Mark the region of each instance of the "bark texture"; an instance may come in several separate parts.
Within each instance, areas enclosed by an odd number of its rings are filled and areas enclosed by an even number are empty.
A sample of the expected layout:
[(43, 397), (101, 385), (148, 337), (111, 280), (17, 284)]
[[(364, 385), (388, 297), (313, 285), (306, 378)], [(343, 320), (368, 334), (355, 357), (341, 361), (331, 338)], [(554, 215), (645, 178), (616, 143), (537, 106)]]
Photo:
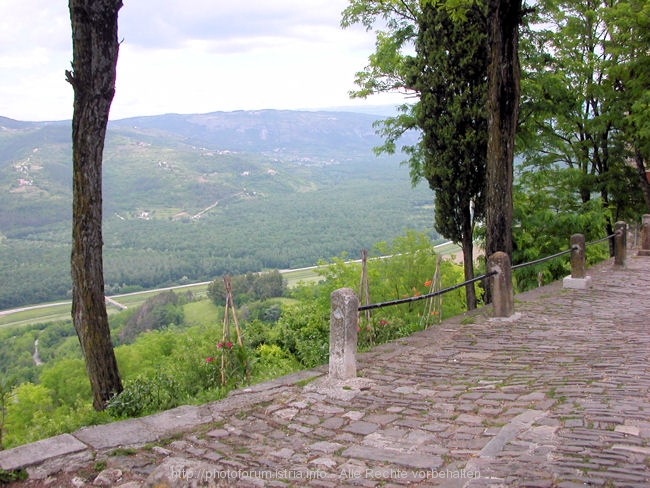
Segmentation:
[[(469, 209), (463, 209), (463, 219), (462, 246), (464, 269), (464, 280), (467, 281), (474, 279), (474, 268), (473, 264), (474, 260), (473, 253), (473, 239), (472, 218)], [(466, 302), (467, 310), (474, 310), (477, 305), (477, 301), (475, 289), (475, 284), (472, 283), (465, 286)]]
[(488, 71), (488, 150), (486, 174), (487, 185), (486, 192), (486, 252), (488, 257), (495, 252), (500, 251), (512, 256), (512, 234), (513, 200), (512, 194), (514, 146), (519, 110), (520, 86), (520, 69), (518, 53), (518, 28), (521, 16), (522, 0), (488, 0), (488, 41), (490, 61)]
[(109, 113), (115, 90), (116, 68), (119, 45), (117, 34), (118, 12), (122, 5), (122, 0), (69, 0), (69, 7), (72, 27), (73, 47), (72, 72), (67, 71), (66, 75), (74, 90), (74, 111), (72, 125), (73, 163), (73, 223), (71, 263), (72, 287), (72, 318), (81, 346), (93, 394), (93, 405), (96, 410), (103, 410), (111, 397), (123, 390), (111, 340), (104, 294), (102, 239), (102, 164), (104, 143)]

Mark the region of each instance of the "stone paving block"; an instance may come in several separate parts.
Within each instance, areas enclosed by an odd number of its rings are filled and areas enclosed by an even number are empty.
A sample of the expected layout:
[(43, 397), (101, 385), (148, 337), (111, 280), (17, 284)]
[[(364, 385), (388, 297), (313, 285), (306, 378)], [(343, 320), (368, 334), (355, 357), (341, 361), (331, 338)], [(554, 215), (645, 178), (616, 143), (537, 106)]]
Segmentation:
[(617, 425), (614, 430), (618, 432), (635, 436), (639, 436), (640, 432), (640, 430), (638, 427), (630, 425)]
[(414, 469), (437, 469), (443, 465), (443, 461), (441, 457), (437, 456), (425, 456), (386, 449), (356, 445), (345, 450), (341, 456), (365, 460), (392, 463)]
[(88, 450), (88, 446), (81, 442), (70, 434), (63, 434), (58, 436), (46, 439), (14, 448), (9, 450), (0, 451), (0, 469), (10, 471), (20, 469), (29, 466), (42, 463), (53, 458), (66, 456)]
[(151, 428), (139, 419), (129, 419), (122, 421), (116, 422), (109, 424), (81, 428), (73, 433), (74, 437), (87, 444), (97, 450), (138, 444), (142, 444), (155, 441), (161, 439), (161, 433)]
[(477, 415), (461, 414), (456, 418), (456, 422), (460, 424), (480, 425), (485, 419), (482, 417)]
[(186, 405), (159, 413), (144, 417), (140, 419), (143, 423), (160, 434), (161, 436), (165, 437), (187, 429), (212, 422), (213, 418), (209, 409), (204, 407), (190, 406)]
[(356, 421), (351, 423), (347, 426), (342, 429), (346, 431), (357, 434), (366, 435), (370, 434), (376, 431), (379, 427), (379, 425), (370, 422), (362, 421)]
[(339, 428), (346, 423), (345, 422), (342, 418), (336, 417), (330, 417), (326, 419), (320, 424), (320, 428), (335, 430)]
[(375, 414), (371, 415), (364, 416), (364, 421), (375, 423), (381, 425), (385, 425), (390, 423), (394, 421), (399, 418), (398, 415), (392, 414)]
[(615, 451), (624, 451), (632, 453), (641, 454), (646, 456), (650, 456), (650, 447), (641, 446), (637, 445), (621, 444), (614, 444), (611, 449)]
[(335, 452), (343, 447), (343, 444), (333, 442), (321, 441), (309, 445), (308, 448), (309, 450), (321, 452), (330, 454)]

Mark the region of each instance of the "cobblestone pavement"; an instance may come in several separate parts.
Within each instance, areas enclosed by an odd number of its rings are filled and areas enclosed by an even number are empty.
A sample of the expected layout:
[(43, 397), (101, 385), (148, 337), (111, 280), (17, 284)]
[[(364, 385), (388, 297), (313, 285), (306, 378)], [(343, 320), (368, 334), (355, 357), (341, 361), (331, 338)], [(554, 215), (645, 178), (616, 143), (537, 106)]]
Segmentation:
[(145, 433), (131, 423), (115, 423), (108, 428), (123, 447), (92, 428), (72, 434), (82, 445), (78, 451), (29, 468), (30, 480), (13, 484), (27, 487), (118, 486), (125, 488), (173, 486), (312, 487), (360, 486), (365, 487), (437, 486), (444, 487), (650, 487), (650, 258), (629, 256), (625, 270), (617, 270), (611, 260), (589, 270), (594, 286), (588, 290), (563, 289), (558, 282), (515, 297), (516, 315), (507, 319), (490, 319), (488, 309), (451, 319), (438, 326), (358, 355), (359, 377), (343, 385), (328, 384), (324, 367), (233, 393), (227, 400), (196, 407), (183, 407), (165, 414), (182, 420), (174, 434)]

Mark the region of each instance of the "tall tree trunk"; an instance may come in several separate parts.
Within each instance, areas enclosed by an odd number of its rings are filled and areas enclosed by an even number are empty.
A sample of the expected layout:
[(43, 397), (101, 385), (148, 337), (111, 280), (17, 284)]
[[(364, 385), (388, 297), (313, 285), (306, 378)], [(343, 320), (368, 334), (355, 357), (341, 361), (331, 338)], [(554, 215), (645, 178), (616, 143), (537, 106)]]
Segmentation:
[[(513, 180), (513, 165), (515, 136), (519, 110), (520, 84), (520, 69), (518, 51), (518, 30), (521, 14), (522, 0), (488, 0), (488, 11), (487, 15), (489, 60), (488, 75), (488, 150), (486, 168), (486, 259), (498, 250), (512, 256)], [(487, 303), (491, 302), (491, 290), (487, 286), (485, 299)]]
[(486, 193), (486, 252), (488, 257), (499, 250), (512, 255), (512, 233), (513, 201), (512, 197), (514, 142), (519, 110), (520, 82), (520, 68), (518, 54), (518, 30), (521, 14), (521, 0), (488, 0), (488, 44), (490, 61), (488, 71), (488, 149), (486, 175), (487, 184)]
[[(463, 251), (464, 280), (466, 281), (474, 278), (473, 257), (473, 239), (472, 218), (469, 206), (463, 212), (462, 253)], [(471, 310), (475, 309), (477, 304), (476, 301), (475, 284), (473, 283), (465, 286), (467, 310)]]
[(102, 246), (102, 157), (110, 107), (114, 96), (118, 50), (117, 29), (118, 12), (122, 5), (122, 0), (69, 0), (73, 39), (73, 72), (66, 71), (66, 75), (74, 90), (74, 111), (72, 125), (73, 163), (73, 222), (71, 264), (72, 286), (72, 317), (84, 358), (93, 394), (93, 405), (96, 410), (103, 410), (111, 397), (123, 390), (111, 340), (104, 293)]

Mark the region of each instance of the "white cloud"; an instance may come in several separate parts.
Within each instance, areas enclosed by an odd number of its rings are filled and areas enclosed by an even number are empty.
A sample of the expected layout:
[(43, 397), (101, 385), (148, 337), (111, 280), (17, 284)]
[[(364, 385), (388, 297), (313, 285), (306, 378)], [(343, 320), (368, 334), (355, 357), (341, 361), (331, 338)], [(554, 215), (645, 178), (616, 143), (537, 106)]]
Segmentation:
[[(348, 93), (353, 87), (354, 74), (365, 66), (368, 56), (373, 50), (374, 37), (360, 28), (342, 30), (339, 26), (341, 12), (347, 5), (347, 0), (248, 0), (244, 2), (216, 2), (212, 0), (125, 0), (119, 18), (119, 36), (122, 41), (118, 63), (117, 88), (110, 118), (167, 113), (197, 113), (221, 110), (276, 108), (308, 108), (350, 104)], [(64, 80), (64, 70), (69, 68), (72, 57), (70, 23), (67, 2), (48, 0), (2, 0), (0, 8), (0, 115), (23, 120), (69, 119), (72, 115), (72, 89)], [(386, 103), (397, 102), (398, 96), (384, 98)]]

